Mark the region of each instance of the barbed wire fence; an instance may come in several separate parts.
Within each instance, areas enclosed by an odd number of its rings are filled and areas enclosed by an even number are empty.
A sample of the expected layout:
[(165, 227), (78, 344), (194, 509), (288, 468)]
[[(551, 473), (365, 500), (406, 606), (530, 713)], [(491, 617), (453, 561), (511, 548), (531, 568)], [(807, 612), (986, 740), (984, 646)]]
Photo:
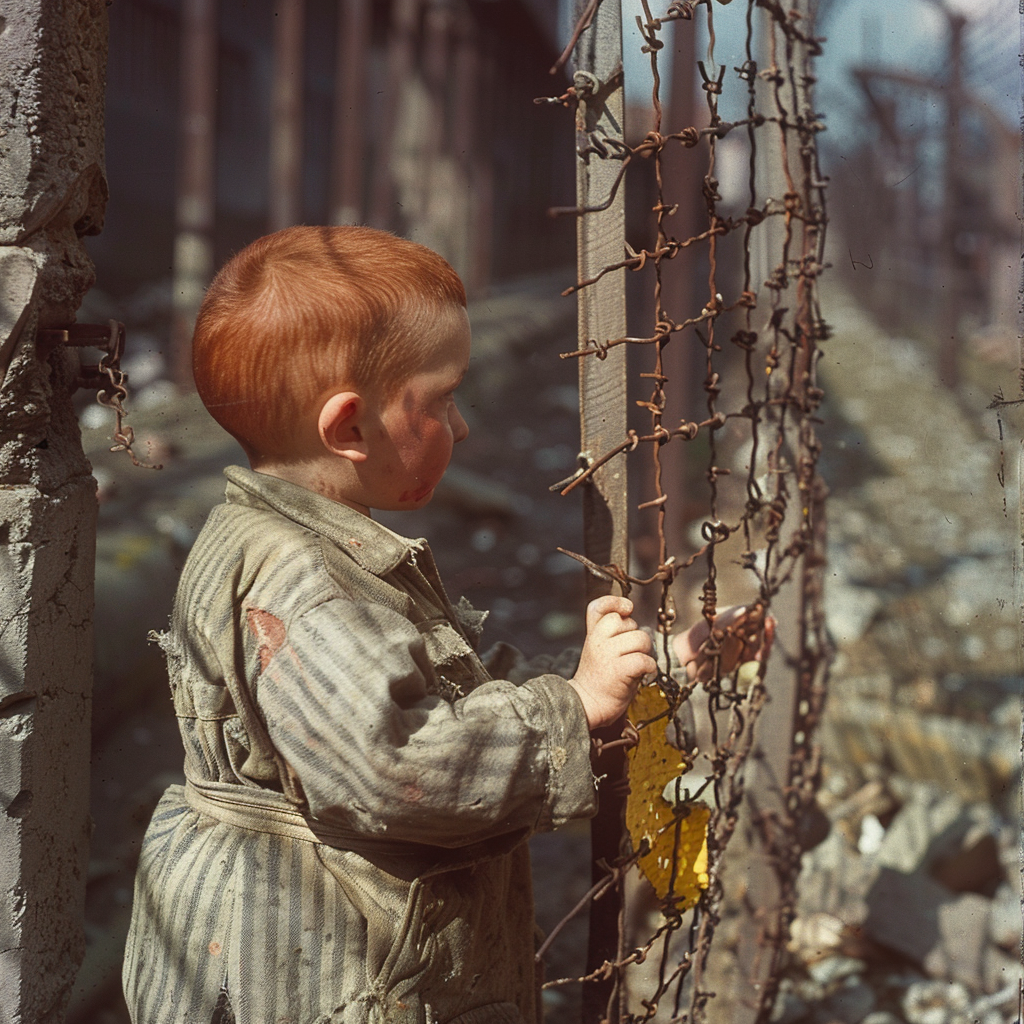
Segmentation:
[[(823, 703), (829, 653), (822, 606), (825, 489), (818, 474), (817, 412), (823, 396), (815, 378), (820, 343), (829, 336), (818, 302), (827, 216), (815, 141), (824, 124), (813, 106), (813, 61), (822, 51), (814, 32), (814, 0), (751, 0), (727, 9), (711, 0), (674, 0), (660, 17), (646, 0), (638, 24), (652, 72), (651, 128), (635, 146), (624, 140), (620, 0), (579, 0), (576, 30), (555, 71), (575, 53), (574, 82), (563, 95), (540, 101), (559, 104), (574, 112), (578, 163), (577, 206), (551, 212), (577, 218), (578, 280), (565, 293), (579, 296), (579, 347), (561, 356), (580, 363), (582, 439), (579, 468), (559, 489), (584, 491), (584, 554), (594, 594), (611, 589), (657, 594), (659, 677), (641, 691), (625, 725), (596, 741), (602, 805), (593, 831), (594, 885), (538, 952), (540, 960), (570, 918), (591, 908), (590, 958), (584, 976), (548, 980), (549, 987), (583, 984), (584, 1021), (764, 1021), (771, 1011), (796, 898), (796, 879), (819, 773), (819, 753), (811, 737)], [(702, 125), (664, 132), (659, 61), (668, 24), (678, 33), (696, 31), (698, 18), (706, 22), (707, 58), (697, 63), (707, 106)], [(679, 239), (673, 221), (687, 196), (673, 195), (662, 161), (677, 146), (702, 165), (701, 198), (706, 215), (698, 233)], [(646, 459), (639, 510), (655, 516), (656, 565), (647, 576), (630, 573), (626, 468)], [(680, 542), (683, 496), (669, 483), (666, 460), (680, 447), (703, 454), (704, 516), (693, 525), (694, 543)], [(700, 346), (704, 414), (673, 424), (666, 412), (669, 395), (688, 381), (669, 378), (670, 346)], [(654, 166), (653, 238), (626, 240), (622, 208), (630, 168), (644, 161)], [(746, 157), (746, 210), (723, 210), (715, 159), (725, 138), (742, 138)], [(707, 622), (706, 671), (671, 670), (670, 637), (678, 619)], [(707, 276), (707, 290), (692, 308), (668, 308), (664, 276), (673, 259)], [(744, 18), (745, 60), (733, 69), (715, 61), (715, 20)], [(646, 275), (648, 333), (631, 337), (626, 330), (624, 278), (627, 271)], [(628, 348), (642, 356), (649, 397), (637, 402), (646, 423), (629, 427), (625, 402)], [(776, 622), (775, 644), (768, 659), (725, 673), (731, 652), (753, 649), (769, 616)], [(742, 90), (746, 116), (727, 122), (718, 111), (726, 89)], [(725, 596), (752, 609), (745, 619), (716, 622)]]

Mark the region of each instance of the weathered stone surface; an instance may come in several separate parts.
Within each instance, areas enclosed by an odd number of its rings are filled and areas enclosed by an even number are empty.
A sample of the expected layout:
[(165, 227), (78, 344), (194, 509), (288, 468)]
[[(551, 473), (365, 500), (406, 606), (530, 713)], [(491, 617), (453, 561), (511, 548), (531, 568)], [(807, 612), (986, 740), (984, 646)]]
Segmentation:
[(797, 888), (798, 894), (798, 912), (801, 918), (822, 914), (828, 915), (848, 926), (860, 926), (867, 915), (865, 897), (871, 885), (876, 870), (871, 859), (860, 856), (847, 842), (839, 830), (833, 829), (829, 836), (818, 846), (803, 857)]
[(937, 858), (931, 869), (932, 876), (951, 891), (960, 892), (992, 893), (1003, 878), (1003, 871), (996, 837), (990, 832), (986, 832), (948, 855)]
[(6, 627), (0, 640), (0, 662), (5, 666), (0, 691), (0, 798), (5, 814), (0, 820), (0, 933), (5, 951), (0, 956), (0, 1019), (8, 1021), (54, 1021), (74, 979), (83, 950), (82, 913), (88, 846), (88, 778), (91, 671), (92, 550), (95, 533), (95, 503), (92, 477), (79, 474), (54, 494), (44, 495), (28, 485), (0, 490), (0, 518), (11, 530), (0, 560), (0, 600)]
[(789, 990), (781, 990), (778, 995), (773, 1006), (769, 1019), (771, 1024), (793, 1024), (805, 1017), (809, 1008), (805, 1000), (795, 993)]
[(41, 360), (35, 346), (36, 328), (70, 323), (94, 272), (81, 240), (102, 224), (106, 188), (103, 176), (103, 89), (106, 49), (106, 17), (104, 0), (9, 0), (3, 4), (0, 43), (0, 280), (0, 370), (3, 374), (0, 433), (0, 802), (0, 1019), (17, 1024), (51, 1024), (60, 1020), (83, 952), (82, 922), (88, 843), (88, 779), (91, 678), (95, 491), (70, 400), (74, 359), (60, 350)]
[(910, 1024), (968, 1024), (970, 1008), (970, 994), (963, 984), (938, 981), (921, 981), (909, 985), (902, 999), (902, 1009)]
[(1009, 950), (1020, 950), (1024, 925), (1020, 890), (1008, 883), (1003, 883), (998, 889), (993, 898), (989, 925), (991, 938), (994, 943)]
[(936, 843), (944, 833), (956, 828), (964, 815), (964, 805), (957, 797), (922, 786), (912, 788), (906, 801), (889, 826), (878, 850), (876, 859), (878, 864), (902, 872), (912, 872), (921, 867)]
[(976, 989), (984, 988), (984, 968), (988, 939), (990, 901), (981, 896), (970, 893), (957, 896), (921, 872), (909, 874), (882, 867), (867, 897), (869, 912), (864, 925), (865, 933), (876, 942), (889, 947), (920, 964), (930, 976), (964, 983)]
[(828, 986), (849, 977), (863, 974), (867, 966), (865, 961), (851, 957), (836, 955), (824, 958), (808, 965), (808, 972), (814, 981), (824, 986)]
[(818, 1024), (859, 1024), (875, 1006), (875, 994), (870, 986), (854, 978), (850, 978), (847, 984), (842, 985), (815, 1008), (812, 1020)]
[(26, 322), (31, 315), (39, 277), (38, 260), (31, 251), (18, 247), (1, 247), (0, 252), (0, 336), (4, 339), (0, 349), (0, 383), (5, 375), (15, 346)]
[[(0, 142), (0, 245), (56, 242), (55, 234), (70, 230), (73, 238), (98, 231), (102, 224), (106, 191), (103, 175), (103, 128), (106, 34), (104, 0), (82, 0), (70, 5), (57, 0), (8, 0), (4, 5), (4, 30), (0, 37), (0, 63), (6, 71), (0, 86), (0, 119), (5, 132)], [(68, 314), (75, 312), (83, 292), (64, 287)], [(81, 250), (75, 263), (91, 278), (91, 264)], [(54, 280), (67, 277), (68, 267), (55, 269)], [(57, 233), (50, 229), (57, 220), (64, 220)], [(69, 211), (74, 219), (60, 216)]]
[(989, 900), (975, 894), (967, 893), (938, 906), (938, 942), (924, 959), (923, 966), (931, 976), (963, 982), (974, 989), (985, 989), (985, 964), (987, 953)]

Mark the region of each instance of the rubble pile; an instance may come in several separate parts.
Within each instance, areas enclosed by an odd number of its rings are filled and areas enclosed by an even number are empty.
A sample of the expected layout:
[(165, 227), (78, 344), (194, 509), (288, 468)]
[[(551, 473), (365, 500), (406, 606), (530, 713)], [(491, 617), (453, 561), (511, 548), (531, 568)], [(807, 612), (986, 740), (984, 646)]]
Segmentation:
[(980, 389), (956, 399), (940, 387), (924, 348), (913, 341), (888, 337), (840, 296), (833, 296), (829, 310), (836, 329), (821, 367), (827, 396), (823, 467), (830, 488), (826, 615), (838, 648), (820, 740), (825, 754), (824, 784), (818, 798), (832, 825), (825, 840), (804, 856), (790, 945), (791, 961), (771, 1018), (777, 1024), (1000, 1024), (1018, 1019), (1022, 928), (1020, 858), (1021, 689), (1012, 553), (1019, 548), (1014, 499), (1001, 488), (998, 425)]

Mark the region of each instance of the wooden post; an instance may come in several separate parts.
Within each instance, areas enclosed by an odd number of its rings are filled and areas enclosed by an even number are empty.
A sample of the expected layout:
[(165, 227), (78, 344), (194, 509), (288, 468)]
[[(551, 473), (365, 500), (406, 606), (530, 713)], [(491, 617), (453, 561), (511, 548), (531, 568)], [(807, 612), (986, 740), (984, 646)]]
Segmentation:
[(403, 89), (413, 69), (416, 37), (422, 0), (393, 0), (387, 51), (387, 70), (384, 85), (383, 109), (377, 137), (379, 141), (374, 154), (375, 163), (370, 206), (370, 223), (376, 227), (386, 229), (393, 227), (395, 219), (392, 159), (394, 139)]
[(339, 225), (360, 223), (363, 211), (363, 179), (367, 56), (370, 48), (372, 22), (370, 0), (341, 0), (338, 22), (337, 59), (335, 82), (332, 156), (331, 223)]
[(274, 34), (274, 64), (272, 94), (270, 164), (269, 229), (274, 231), (299, 223), (302, 217), (302, 133), (304, 64), (303, 58), (304, 0), (288, 0), (278, 4), (275, 11)]
[(95, 274), (82, 237), (101, 230), (107, 193), (104, 172), (104, 92), (108, 20), (103, 0), (64, 4), (43, 0), (4, 4), (0, 60), (5, 72), (0, 86), (0, 291), (0, 709), (0, 1021), (60, 1024), (84, 950), (84, 910), (90, 828), (89, 783), (96, 509), (95, 489), (71, 401), (78, 361), (61, 347), (37, 349), (36, 329), (70, 324)]
[(193, 386), (191, 366), (191, 339), (196, 316), (206, 287), (211, 279), (214, 261), (212, 235), (215, 211), (215, 126), (217, 71), (217, 27), (216, 0), (186, 0), (182, 8), (180, 108), (178, 136), (178, 172), (172, 297), (171, 346), (174, 380), (180, 388), (191, 390)]
[[(604, 0), (577, 45), (575, 83), (581, 98), (576, 115), (577, 161), (577, 206), (582, 209), (606, 202), (621, 167), (618, 160), (601, 158), (589, 145), (587, 139), (624, 139), (620, 0)], [(626, 437), (626, 348), (622, 344), (610, 350), (603, 361), (591, 356), (579, 358), (581, 449), (587, 459), (595, 459)], [(614, 563), (628, 570), (626, 458), (621, 454), (599, 470), (584, 489), (584, 550), (587, 557), (598, 564)], [(625, 754), (620, 748), (603, 756), (597, 771), (604, 776), (599, 792), (599, 811), (592, 824), (592, 871), (595, 882), (605, 874), (598, 861), (612, 862), (620, 854), (625, 803)], [(577, 217), (578, 280), (588, 279), (623, 257), (625, 191), (622, 185), (608, 209)], [(625, 272), (619, 269), (579, 292), (578, 343), (580, 348), (626, 335)], [(588, 973), (606, 961), (618, 960), (622, 893), (621, 884), (591, 906)], [(583, 1022), (620, 1019), (616, 996), (618, 978), (586, 985), (583, 994)], [(610, 591), (609, 585), (588, 575), (587, 600)], [(617, 737), (622, 726), (609, 730)], [(577, 3), (577, 17), (585, 5)]]

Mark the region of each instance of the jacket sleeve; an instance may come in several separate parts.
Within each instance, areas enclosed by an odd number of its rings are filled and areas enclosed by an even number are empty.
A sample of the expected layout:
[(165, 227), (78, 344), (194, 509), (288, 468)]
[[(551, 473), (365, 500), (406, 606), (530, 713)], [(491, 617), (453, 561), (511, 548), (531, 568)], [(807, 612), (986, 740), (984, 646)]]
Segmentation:
[(566, 648), (557, 655), (543, 654), (528, 658), (520, 650), (500, 640), (479, 656), (487, 671), (492, 677), (507, 679), (519, 685), (536, 676), (544, 674), (555, 674), (567, 679), (574, 675), (578, 667), (582, 649), (575, 647)]
[(489, 681), (453, 704), (426, 692), (432, 670), (421, 633), (407, 618), (381, 605), (336, 597), (306, 612), (289, 626), (286, 637), (258, 678), (257, 695), (272, 741), (299, 777), (314, 817), (382, 838), (457, 847), (521, 829), (549, 830), (572, 818), (590, 816), (596, 808), (596, 791), (589, 758), (589, 732), (578, 694), (557, 675), (542, 675), (518, 686), (506, 680)]

